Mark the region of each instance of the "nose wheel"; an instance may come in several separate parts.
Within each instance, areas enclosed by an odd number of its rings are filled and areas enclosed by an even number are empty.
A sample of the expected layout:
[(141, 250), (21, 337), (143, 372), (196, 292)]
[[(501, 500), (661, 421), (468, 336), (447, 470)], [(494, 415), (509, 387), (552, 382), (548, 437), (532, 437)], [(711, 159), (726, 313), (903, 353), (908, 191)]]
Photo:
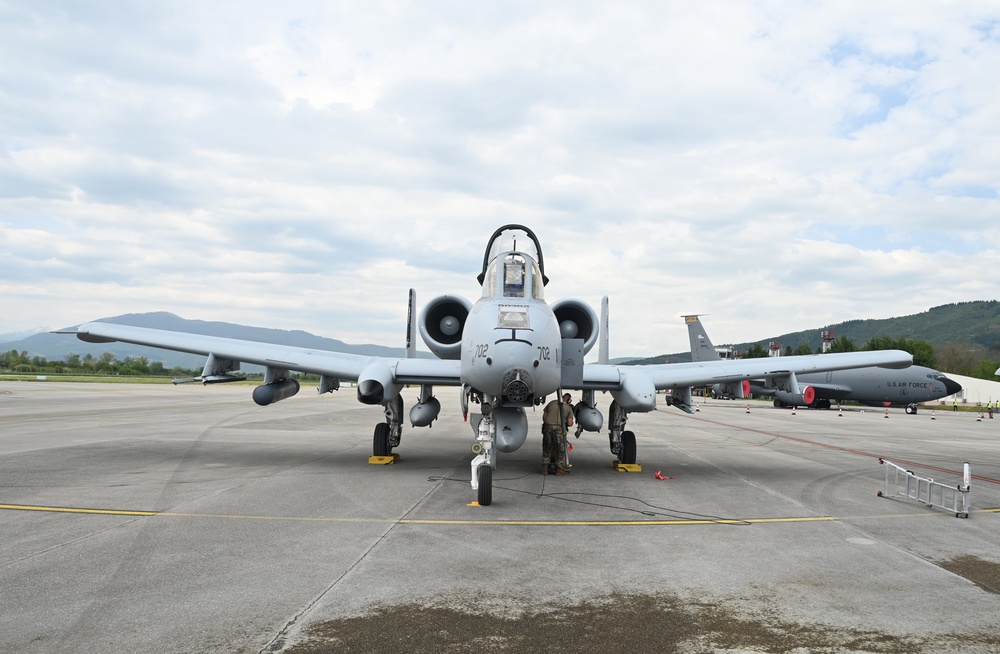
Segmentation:
[(478, 483), (477, 496), (477, 503), (483, 506), (489, 506), (492, 502), (492, 478), (493, 468), (488, 464), (482, 464), (478, 466), (476, 474)]

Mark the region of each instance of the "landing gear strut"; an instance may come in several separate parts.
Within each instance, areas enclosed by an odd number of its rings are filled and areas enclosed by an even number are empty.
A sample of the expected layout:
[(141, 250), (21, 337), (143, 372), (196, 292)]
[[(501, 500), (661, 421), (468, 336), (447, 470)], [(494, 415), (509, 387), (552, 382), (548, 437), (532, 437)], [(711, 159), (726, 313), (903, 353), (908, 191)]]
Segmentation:
[(489, 399), (481, 403), (482, 418), (479, 424), (477, 438), (473, 446), (473, 450), (476, 454), (471, 463), (471, 483), (473, 490), (477, 490), (477, 503), (485, 507), (492, 503), (492, 481), (493, 471), (496, 465), (494, 445), (495, 445), (496, 424), (493, 417), (492, 410), (493, 403)]

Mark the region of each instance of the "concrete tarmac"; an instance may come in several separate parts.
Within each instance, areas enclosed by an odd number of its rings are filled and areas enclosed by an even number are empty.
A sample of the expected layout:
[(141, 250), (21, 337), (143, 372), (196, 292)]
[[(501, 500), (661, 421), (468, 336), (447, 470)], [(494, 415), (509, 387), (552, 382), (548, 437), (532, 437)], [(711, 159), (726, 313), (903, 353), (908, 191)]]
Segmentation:
[[(570, 477), (540, 475), (540, 412), (529, 413), (530, 439), (520, 451), (500, 456), (491, 507), (470, 506), (471, 429), (459, 416), (457, 389), (437, 388), (443, 415), (430, 429), (405, 428), (396, 465), (368, 465), (379, 409), (358, 404), (350, 390), (317, 398), (311, 389), (269, 408), (254, 405), (250, 387), (0, 382), (0, 652), (362, 652), (521, 651), (628, 652), (1000, 652), (1000, 421), (942, 409), (907, 417), (901, 409), (794, 412), (755, 402), (707, 402), (692, 417), (670, 408), (630, 417), (642, 473), (615, 472), (605, 432), (572, 439)], [(960, 485), (963, 461), (972, 464), (971, 515), (967, 520), (911, 500), (880, 498), (885, 472), (880, 456), (949, 485)], [(407, 409), (418, 391), (405, 391)], [(598, 396), (606, 416), (610, 397)]]

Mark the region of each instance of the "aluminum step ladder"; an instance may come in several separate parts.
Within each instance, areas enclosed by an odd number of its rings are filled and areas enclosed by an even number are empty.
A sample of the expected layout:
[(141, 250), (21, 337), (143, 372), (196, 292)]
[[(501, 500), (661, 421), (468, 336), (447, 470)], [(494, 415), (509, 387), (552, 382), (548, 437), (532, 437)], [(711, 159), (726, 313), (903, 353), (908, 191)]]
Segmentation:
[[(953, 513), (959, 518), (968, 518), (970, 509), (971, 495), (971, 477), (970, 464), (965, 461), (963, 471), (963, 484), (953, 487), (937, 482), (930, 478), (919, 477), (912, 472), (890, 461), (879, 458), (879, 463), (885, 466), (885, 489), (876, 493), (880, 497), (900, 497), (921, 502), (929, 508), (934, 508)], [(893, 490), (890, 494), (890, 484)]]

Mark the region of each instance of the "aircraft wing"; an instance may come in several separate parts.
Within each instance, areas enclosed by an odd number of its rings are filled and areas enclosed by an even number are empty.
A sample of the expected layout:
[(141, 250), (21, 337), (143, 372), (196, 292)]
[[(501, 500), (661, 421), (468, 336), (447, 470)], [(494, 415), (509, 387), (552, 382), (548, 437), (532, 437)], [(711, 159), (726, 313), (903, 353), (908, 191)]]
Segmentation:
[[(668, 389), (684, 389), (685, 395), (690, 396), (690, 387), (720, 383), (777, 378), (794, 379), (795, 375), (875, 366), (897, 369), (912, 366), (912, 354), (899, 350), (873, 351), (751, 359), (700, 361), (684, 363), (626, 366), (628, 365), (588, 364), (584, 367), (582, 389), (610, 391), (627, 411), (649, 411), (655, 404), (655, 391)], [(677, 404), (682, 407), (691, 403), (680, 399)]]
[(424, 384), (457, 386), (461, 384), (459, 362), (451, 360), (377, 357), (195, 334), (122, 325), (103, 322), (84, 323), (74, 329), (57, 332), (75, 334), (80, 340), (96, 343), (117, 341), (188, 353), (207, 355), (219, 361), (233, 361), (238, 368), (240, 362), (293, 371), (323, 375), (342, 380), (357, 380), (364, 370), (374, 363), (383, 363), (389, 367), (396, 384)]
[(588, 364), (584, 371), (584, 387), (600, 390), (610, 390), (609, 386), (633, 374), (646, 376), (657, 390), (683, 386), (696, 386), (747, 379), (760, 379), (785, 375), (815, 373), (874, 366), (897, 369), (908, 368), (912, 363), (912, 354), (899, 350), (876, 351), (760, 358), (756, 359), (723, 360), (650, 365), (606, 365)]

